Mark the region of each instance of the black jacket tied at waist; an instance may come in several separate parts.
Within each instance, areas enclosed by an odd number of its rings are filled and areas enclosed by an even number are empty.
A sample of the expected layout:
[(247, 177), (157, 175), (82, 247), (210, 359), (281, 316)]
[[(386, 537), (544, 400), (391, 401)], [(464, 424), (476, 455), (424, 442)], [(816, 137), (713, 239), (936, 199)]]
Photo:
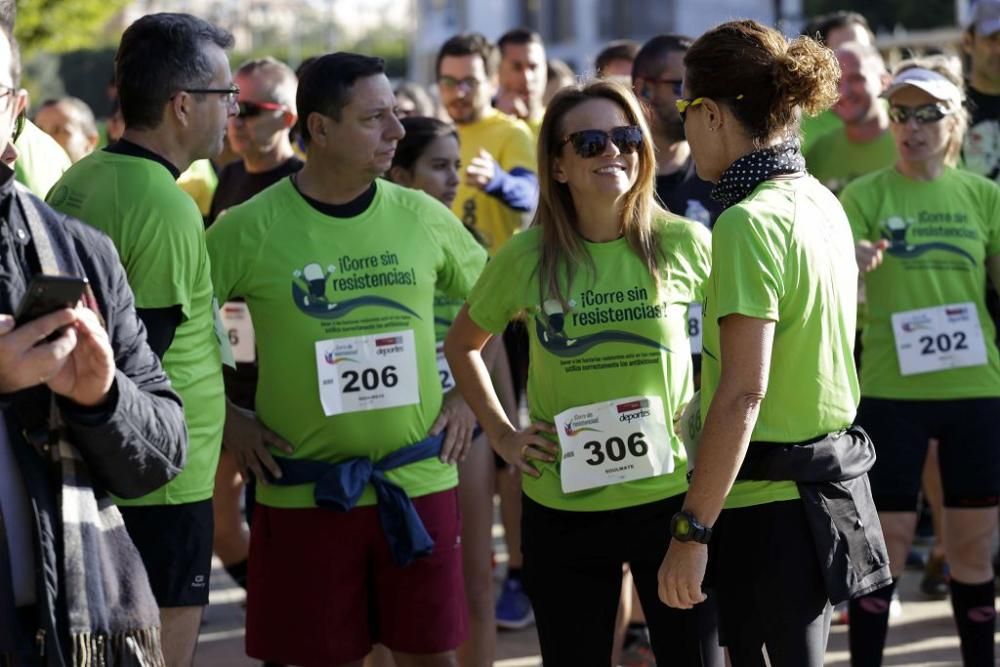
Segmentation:
[(741, 481), (795, 481), (804, 505), (830, 600), (833, 604), (872, 592), (889, 584), (891, 580), (886, 547), (872, 496), (867, 473), (875, 462), (874, 446), (868, 434), (858, 425), (846, 430), (830, 434), (817, 440), (801, 443), (778, 443), (752, 442), (737, 477)]

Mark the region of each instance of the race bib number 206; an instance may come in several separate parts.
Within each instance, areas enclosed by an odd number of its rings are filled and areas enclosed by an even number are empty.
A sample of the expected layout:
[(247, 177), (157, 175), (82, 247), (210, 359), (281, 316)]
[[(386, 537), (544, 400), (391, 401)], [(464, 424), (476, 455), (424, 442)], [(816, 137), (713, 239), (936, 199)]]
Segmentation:
[(315, 343), (320, 399), (326, 416), (415, 404), (419, 402), (419, 383), (413, 330), (320, 341)]

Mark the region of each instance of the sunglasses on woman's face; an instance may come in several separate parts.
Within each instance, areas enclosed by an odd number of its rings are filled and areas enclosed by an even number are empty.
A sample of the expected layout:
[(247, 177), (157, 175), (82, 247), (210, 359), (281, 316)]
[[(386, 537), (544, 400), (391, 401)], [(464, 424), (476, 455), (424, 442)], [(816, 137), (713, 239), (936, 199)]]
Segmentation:
[(632, 154), (643, 144), (643, 137), (641, 129), (637, 126), (622, 126), (613, 128), (609, 131), (594, 129), (583, 130), (569, 134), (559, 145), (560, 150), (566, 143), (571, 143), (577, 155), (583, 158), (591, 158), (601, 155), (606, 151), (609, 139), (622, 154)]
[(277, 103), (265, 102), (240, 101), (237, 103), (238, 109), (238, 117), (243, 119), (257, 117), (266, 111), (285, 110), (285, 106)]
[(916, 120), (919, 124), (937, 123), (952, 112), (948, 110), (939, 104), (933, 103), (925, 105), (913, 107), (894, 105), (889, 108), (888, 114), (892, 122), (902, 124), (907, 122), (912, 118)]

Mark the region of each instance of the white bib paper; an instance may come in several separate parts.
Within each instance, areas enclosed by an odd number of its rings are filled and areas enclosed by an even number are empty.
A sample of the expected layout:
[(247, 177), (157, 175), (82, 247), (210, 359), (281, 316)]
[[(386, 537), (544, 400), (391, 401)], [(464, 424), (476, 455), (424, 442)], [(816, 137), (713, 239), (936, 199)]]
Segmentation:
[(419, 402), (419, 381), (413, 330), (319, 341), (315, 343), (320, 398), (326, 416), (362, 411), (411, 405)]
[(255, 336), (250, 313), (246, 303), (240, 302), (226, 302), (220, 312), (222, 322), (227, 334), (235, 361), (241, 363), (254, 363), (256, 359)]
[(905, 376), (933, 372), (955, 368), (983, 365), (987, 363), (987, 353), (976, 307), (973, 303), (967, 302), (896, 313), (892, 314), (892, 324), (901, 374)]
[(570, 409), (558, 414), (555, 419), (562, 451), (561, 474), (562, 491), (566, 493), (657, 476), (673, 472), (674, 461), (667, 424), (661, 398), (654, 396), (634, 396)]
[(217, 299), (213, 296), (212, 304), (214, 323), (214, 330), (219, 348), (222, 363), (234, 369), (236, 368), (236, 364), (227, 331), (222, 319)]
[(449, 365), (444, 353), (443, 342), (437, 344), (436, 348), (437, 358), (437, 367), (442, 387), (442, 391), (446, 393), (455, 387), (456, 383), (453, 376)]
[(690, 303), (687, 315), (687, 332), (689, 337), (691, 349), (691, 354), (696, 355), (702, 353), (702, 305), (699, 303)]

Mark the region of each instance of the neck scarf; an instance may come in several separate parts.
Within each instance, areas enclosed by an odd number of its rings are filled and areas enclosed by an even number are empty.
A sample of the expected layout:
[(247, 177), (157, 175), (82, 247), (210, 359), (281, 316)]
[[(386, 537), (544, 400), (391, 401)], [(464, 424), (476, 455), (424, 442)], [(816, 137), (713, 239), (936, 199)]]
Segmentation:
[(723, 173), (711, 194), (712, 198), (723, 204), (727, 208), (739, 202), (752, 192), (760, 183), (777, 176), (804, 172), (806, 165), (797, 139), (789, 139), (778, 145), (749, 153), (734, 161)]

